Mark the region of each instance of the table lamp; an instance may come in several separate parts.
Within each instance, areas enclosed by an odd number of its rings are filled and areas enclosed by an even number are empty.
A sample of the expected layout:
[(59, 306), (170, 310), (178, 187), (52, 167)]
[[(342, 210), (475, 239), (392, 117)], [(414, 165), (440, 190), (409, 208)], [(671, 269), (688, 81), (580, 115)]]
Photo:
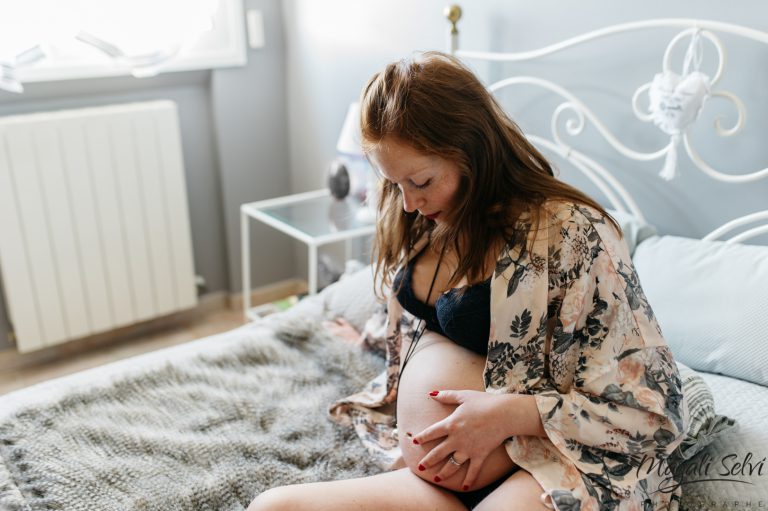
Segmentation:
[(361, 145), (360, 106), (359, 102), (354, 102), (349, 105), (342, 129), (339, 136), (336, 147), (339, 159), (346, 164), (349, 176), (349, 193), (361, 202), (366, 198), (368, 190), (373, 186), (373, 178), (370, 166), (363, 152)]

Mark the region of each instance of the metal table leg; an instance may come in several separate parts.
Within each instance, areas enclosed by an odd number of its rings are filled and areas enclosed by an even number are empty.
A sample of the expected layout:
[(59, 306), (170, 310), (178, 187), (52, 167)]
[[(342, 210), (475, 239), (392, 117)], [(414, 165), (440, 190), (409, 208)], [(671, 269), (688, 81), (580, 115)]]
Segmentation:
[(250, 266), (250, 253), (249, 230), (249, 217), (246, 212), (241, 209), (241, 235), (242, 259), (241, 263), (242, 271), (242, 293), (244, 321), (250, 321), (249, 312), (251, 305), (251, 289)]
[(318, 263), (318, 247), (313, 244), (309, 244), (309, 253), (308, 286), (308, 291), (311, 296), (317, 293)]

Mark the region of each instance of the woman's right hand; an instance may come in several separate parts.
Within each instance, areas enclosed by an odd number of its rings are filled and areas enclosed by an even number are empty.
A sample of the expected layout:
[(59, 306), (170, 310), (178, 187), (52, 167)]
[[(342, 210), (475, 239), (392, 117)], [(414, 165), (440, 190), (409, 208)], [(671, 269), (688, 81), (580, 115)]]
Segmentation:
[(356, 346), (362, 346), (362, 342), (363, 340), (361, 335), (348, 321), (340, 317), (338, 317), (333, 320), (327, 320), (322, 322), (322, 325), (332, 334), (342, 338), (345, 341)]

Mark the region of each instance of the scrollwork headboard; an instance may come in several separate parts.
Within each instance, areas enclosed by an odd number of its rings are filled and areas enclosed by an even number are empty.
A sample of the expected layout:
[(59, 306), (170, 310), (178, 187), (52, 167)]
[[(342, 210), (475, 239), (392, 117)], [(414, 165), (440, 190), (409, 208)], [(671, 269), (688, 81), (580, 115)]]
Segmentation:
[[(645, 124), (652, 130), (661, 130), (666, 139), (662, 146), (644, 150), (632, 147), (613, 132), (587, 102), (564, 86), (542, 76), (516, 75), (496, 80), (486, 86), (495, 94), (507, 88), (523, 86), (535, 87), (558, 98), (558, 103), (551, 115), (548, 135), (526, 132), (526, 136), (538, 147), (567, 161), (587, 177), (615, 209), (644, 218), (641, 207), (623, 184), (580, 145), (578, 137), (590, 124), (617, 154), (636, 162), (650, 162), (643, 167), (660, 175), (644, 177), (655, 180), (653, 186), (663, 187), (667, 182), (678, 179), (677, 169), (683, 157), (708, 178), (721, 182), (724, 187), (746, 187), (762, 181), (761, 187), (768, 182), (768, 167), (741, 172), (727, 172), (712, 165), (699, 153), (690, 132), (703, 110), (715, 99), (728, 101), (736, 115), (736, 121), (727, 126), (721, 117), (714, 119), (714, 130), (718, 137), (732, 137), (740, 133), (747, 120), (747, 108), (738, 94), (724, 87), (721, 82), (727, 67), (727, 49), (720, 36), (726, 34), (746, 39), (768, 47), (768, 32), (733, 24), (700, 19), (654, 19), (618, 24), (581, 34), (534, 50), (517, 52), (472, 51), (460, 49), (458, 24), (462, 10), (456, 5), (446, 8), (445, 14), (451, 24), (448, 37), (447, 50), (464, 61), (481, 61), (496, 63), (531, 61), (601, 39), (629, 32), (678, 29), (658, 59), (659, 65), (653, 72), (652, 79), (639, 85), (627, 97), (626, 122)], [(703, 239), (716, 239), (738, 229), (743, 230), (727, 241), (740, 242), (768, 233), (768, 193), (759, 203), (766, 209), (739, 217), (709, 232)], [(673, 55), (685, 49), (680, 74), (673, 69)], [(701, 66), (704, 52), (716, 65)], [(765, 146), (756, 149), (768, 160)]]

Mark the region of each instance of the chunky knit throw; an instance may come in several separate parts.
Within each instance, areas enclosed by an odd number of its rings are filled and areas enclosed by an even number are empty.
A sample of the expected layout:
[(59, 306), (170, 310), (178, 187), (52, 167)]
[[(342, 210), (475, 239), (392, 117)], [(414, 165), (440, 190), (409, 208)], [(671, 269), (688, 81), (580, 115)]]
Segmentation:
[(28, 407), (0, 421), (0, 510), (124, 511), (129, 510), (243, 510), (257, 494), (271, 487), (285, 484), (356, 477), (380, 472), (351, 429), (340, 428), (327, 420), (327, 404), (356, 390), (381, 371), (384, 362), (325, 334), (316, 322), (292, 316), (267, 328), (256, 328), (240, 335), (228, 350), (211, 355), (182, 356), (129, 376), (117, 376), (107, 385), (79, 388), (41, 406)]

